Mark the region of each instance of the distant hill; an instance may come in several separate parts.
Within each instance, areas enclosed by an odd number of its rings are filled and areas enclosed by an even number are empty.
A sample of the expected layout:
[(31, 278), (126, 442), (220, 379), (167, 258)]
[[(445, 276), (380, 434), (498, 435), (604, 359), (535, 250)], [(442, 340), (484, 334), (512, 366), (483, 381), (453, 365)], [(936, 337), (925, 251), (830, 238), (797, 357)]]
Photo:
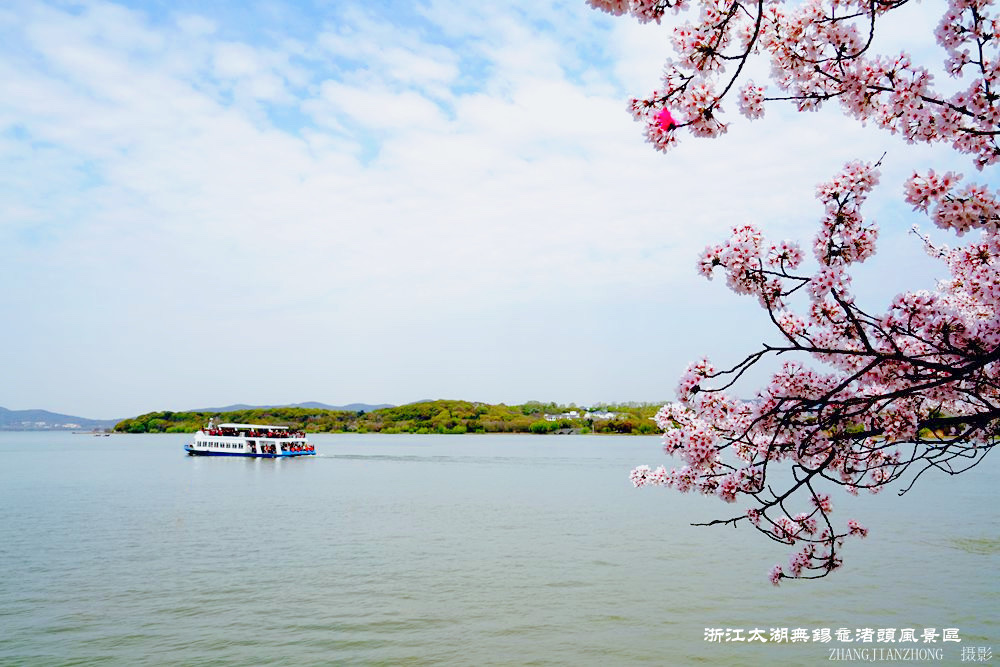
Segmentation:
[[(122, 419), (100, 420), (62, 414), (40, 409), (22, 410), (10, 410), (0, 406), (0, 431), (73, 430), (112, 430)], [(241, 404), (218, 408), (195, 409), (188, 412), (209, 413), (221, 413), (284, 407), (300, 408), (316, 410), (354, 412), (371, 412), (381, 409), (395, 407), (391, 404), (374, 404), (354, 403), (343, 406), (333, 406), (317, 402), (307, 402), (290, 405), (253, 406)]]
[(110, 429), (121, 420), (98, 420), (56, 413), (41, 409), (21, 410), (9, 410), (0, 406), (0, 430), (11, 431), (37, 430)]
[(369, 412), (376, 410), (395, 406), (391, 404), (372, 404), (354, 403), (342, 406), (334, 406), (317, 402), (305, 402), (294, 404), (268, 405), (259, 405), (237, 404), (223, 407), (203, 408), (191, 409), (186, 412), (219, 413), (284, 407), (356, 412), (360, 411)]

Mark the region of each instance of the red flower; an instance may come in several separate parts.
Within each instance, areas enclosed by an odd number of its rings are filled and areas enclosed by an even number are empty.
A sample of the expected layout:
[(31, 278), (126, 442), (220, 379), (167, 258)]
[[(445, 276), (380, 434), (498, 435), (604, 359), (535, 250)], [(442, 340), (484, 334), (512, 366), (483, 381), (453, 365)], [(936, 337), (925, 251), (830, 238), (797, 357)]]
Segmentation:
[(656, 123), (663, 131), (667, 132), (675, 129), (677, 125), (674, 119), (668, 110), (665, 108), (655, 115), (655, 119)]

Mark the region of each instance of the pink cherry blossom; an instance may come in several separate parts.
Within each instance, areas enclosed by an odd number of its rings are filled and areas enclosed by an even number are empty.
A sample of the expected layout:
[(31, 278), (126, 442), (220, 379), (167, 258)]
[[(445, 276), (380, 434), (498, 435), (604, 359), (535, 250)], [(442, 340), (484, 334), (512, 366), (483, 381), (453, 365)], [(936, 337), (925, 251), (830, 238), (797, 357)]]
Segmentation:
[(868, 529), (859, 524), (857, 521), (852, 519), (847, 521), (848, 530), (850, 534), (859, 536), (863, 538), (868, 535)]
[[(720, 274), (731, 291), (755, 298), (776, 330), (776, 340), (720, 371), (705, 358), (690, 365), (678, 381), (676, 402), (665, 405), (656, 415), (666, 455), (679, 459), (680, 468), (638, 466), (631, 482), (711, 495), (742, 508), (733, 516), (708, 523), (747, 524), (767, 537), (794, 548), (786, 565), (772, 568), (769, 580), (818, 578), (842, 568), (845, 539), (868, 536), (868, 529), (853, 518), (842, 524), (835, 517), (829, 486), (839, 486), (849, 494), (874, 493), (898, 484), (905, 492), (928, 469), (956, 474), (975, 466), (996, 443), (1000, 406), (1000, 193), (954, 172), (920, 167), (903, 185), (903, 197), (915, 216), (927, 217), (936, 229), (966, 241), (953, 247), (933, 240), (914, 225), (914, 242), (940, 263), (942, 277), (935, 289), (899, 293), (882, 313), (859, 306), (851, 288), (855, 267), (876, 255), (880, 228), (864, 214), (865, 201), (879, 184), (879, 164), (853, 161), (815, 190), (820, 214), (810, 248), (815, 264), (804, 270), (803, 246), (793, 241), (767, 241), (763, 226), (735, 225), (728, 239), (708, 246), (697, 260), (697, 272), (709, 279)], [(761, 117), (769, 105), (788, 103), (803, 112), (834, 102), (848, 116), (914, 143), (949, 146), (979, 171), (1000, 161), (1000, 25), (994, 0), (946, 0), (934, 35), (951, 81), (939, 82), (928, 67), (905, 53), (874, 53), (882, 18), (907, 4), (835, 0), (745, 2), (740, 0), (588, 0), (596, 9), (646, 22), (664, 22), (668, 9), (678, 15), (669, 40), (675, 52), (652, 94), (629, 101), (629, 109), (656, 150), (669, 151), (682, 139), (722, 136), (727, 130), (725, 99), (735, 97), (737, 110), (750, 121)], [(731, 389), (753, 367), (772, 357), (785, 361), (761, 388), (738, 400)], [(766, 86), (746, 78), (746, 71), (772, 71)], [(780, 467), (791, 473), (774, 478)]]

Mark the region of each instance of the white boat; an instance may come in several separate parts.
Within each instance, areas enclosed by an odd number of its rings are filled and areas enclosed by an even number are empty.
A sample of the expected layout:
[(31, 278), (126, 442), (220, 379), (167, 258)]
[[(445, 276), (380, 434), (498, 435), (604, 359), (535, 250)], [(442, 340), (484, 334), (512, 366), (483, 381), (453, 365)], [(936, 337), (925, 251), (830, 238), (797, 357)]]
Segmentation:
[(230, 456), (264, 458), (278, 458), (315, 455), (315, 447), (309, 443), (304, 433), (285, 426), (226, 423), (215, 425), (210, 420), (208, 425), (195, 433), (193, 441), (185, 446), (185, 451), (191, 456)]

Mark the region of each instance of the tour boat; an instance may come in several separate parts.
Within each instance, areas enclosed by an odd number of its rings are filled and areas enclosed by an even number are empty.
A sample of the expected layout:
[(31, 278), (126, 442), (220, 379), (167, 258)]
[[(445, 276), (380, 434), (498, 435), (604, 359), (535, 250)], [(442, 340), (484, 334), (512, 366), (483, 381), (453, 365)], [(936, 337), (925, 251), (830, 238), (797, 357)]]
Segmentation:
[(315, 455), (315, 447), (308, 442), (304, 433), (285, 426), (226, 423), (215, 425), (210, 420), (208, 425), (195, 433), (193, 442), (185, 445), (185, 450), (189, 455), (253, 457), (258, 458), (277, 458)]

